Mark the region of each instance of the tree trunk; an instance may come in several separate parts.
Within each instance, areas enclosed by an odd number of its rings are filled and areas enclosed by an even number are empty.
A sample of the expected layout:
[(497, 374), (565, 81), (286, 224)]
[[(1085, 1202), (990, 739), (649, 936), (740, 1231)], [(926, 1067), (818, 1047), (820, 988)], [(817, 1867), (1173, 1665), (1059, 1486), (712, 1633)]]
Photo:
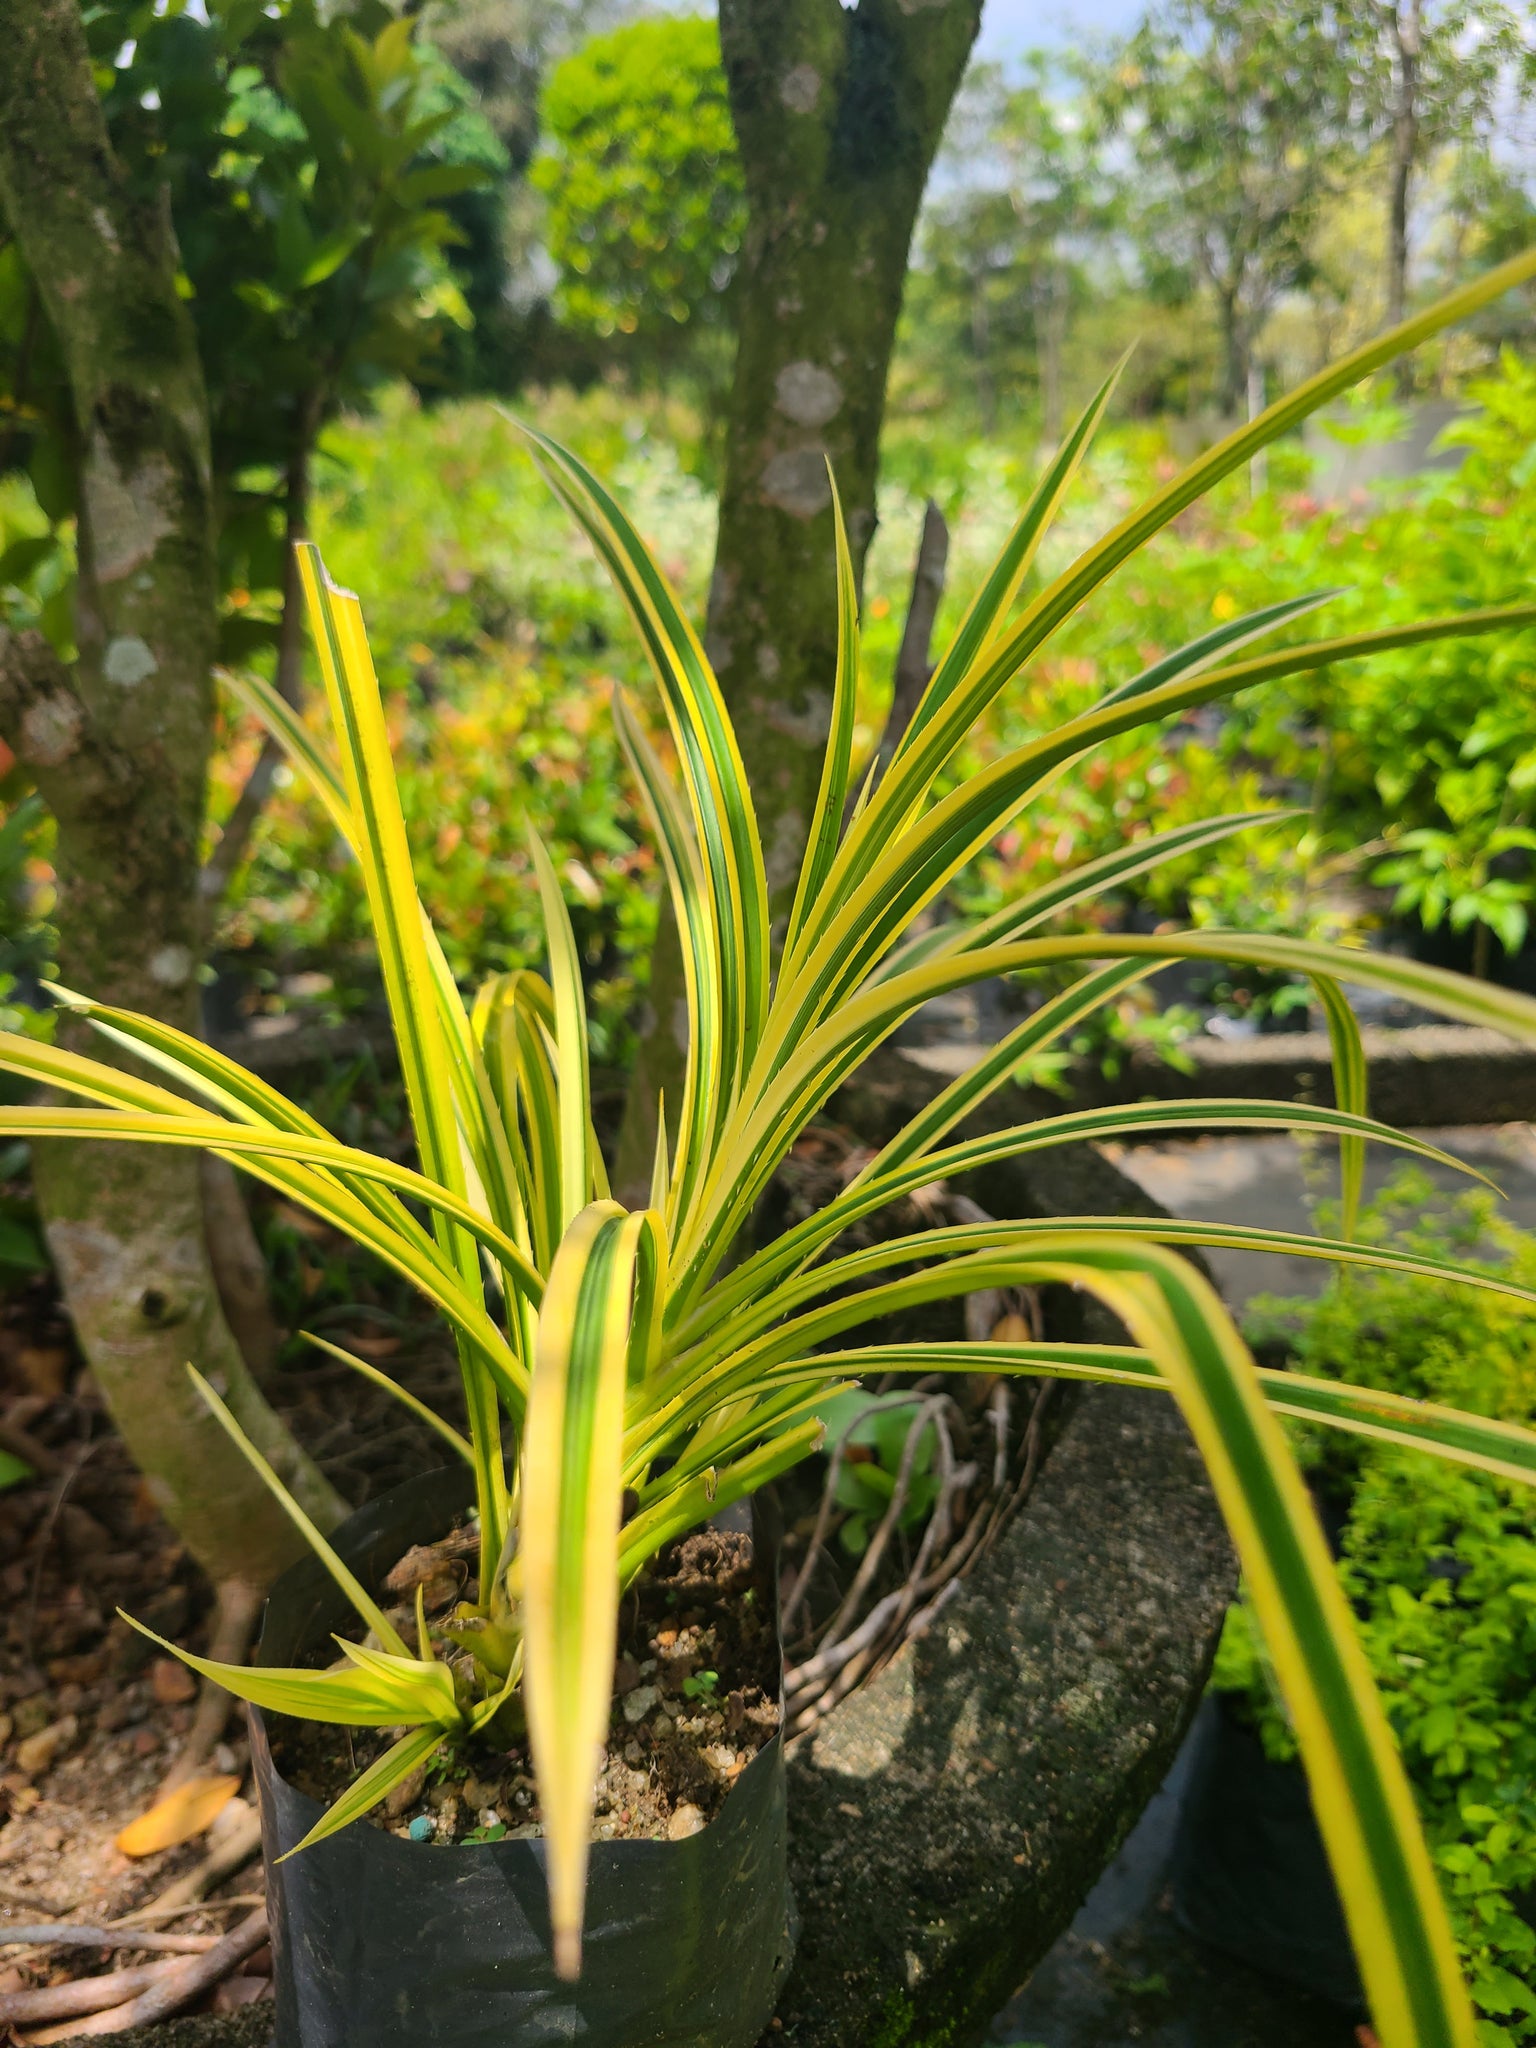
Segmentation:
[(1221, 353), (1220, 387), (1218, 393), (1218, 410), (1222, 421), (1231, 422), (1239, 418), (1246, 400), (1249, 376), (1249, 356), (1244, 322), (1239, 311), (1236, 289), (1217, 285), (1217, 298)]
[[(303, 599), (295, 545), (309, 537), (310, 470), (314, 430), (307, 421), (290, 456), (285, 479), (284, 514), (285, 521), (282, 600), (274, 678), (275, 689), (295, 709), (301, 704), (304, 633)], [(225, 824), (216, 847), (200, 876), (202, 893), (210, 906), (218, 904), (244, 855), (283, 758), (283, 747), (269, 734)]]
[(970, 322), (978, 405), (983, 434), (990, 437), (996, 430), (996, 391), (991, 362), (991, 324), (986, 295), (987, 271), (983, 265), (972, 275)]
[[(858, 574), (875, 524), (875, 483), (885, 392), (912, 231), (934, 154), (980, 22), (981, 0), (741, 0), (720, 0), (720, 37), (748, 199), (748, 228), (737, 280), (738, 353), (726, 421), (726, 460), (706, 641), (740, 738), (762, 828), (773, 916), (787, 915), (812, 813), (829, 723), (837, 637), (833, 529), (826, 459), (834, 464)], [(620, 1186), (632, 1189), (649, 1174), (658, 1088), (674, 1108), (681, 1101), (681, 964), (668, 919), (653, 963), (651, 1013), (628, 1102), (618, 1168)]]
[[(201, 931), (197, 878), (210, 732), (216, 589), (206, 405), (190, 318), (175, 291), (176, 251), (162, 196), (133, 193), (105, 132), (76, 0), (0, 0), (0, 199), (63, 350), (77, 427), (78, 533), (77, 659), (66, 667), (35, 634), (0, 639), (0, 724), (56, 816), (61, 978), (84, 991), (195, 1030)], [(38, 1198), (68, 1307), (95, 1377), (160, 1506), (215, 1581), (262, 1584), (304, 1547), (294, 1529), (190, 1386), (184, 1366), (195, 1361), (314, 1517), (331, 1524), (341, 1503), (259, 1394), (222, 1313), (207, 1253), (197, 1155), (170, 1148), (53, 1142), (37, 1147)]]
[[(1421, 46), (1421, 0), (1408, 0), (1392, 10), (1396, 55), (1397, 88), (1390, 142), (1386, 300), (1385, 326), (1399, 325), (1406, 315), (1409, 254), (1411, 183), (1419, 148), (1418, 74)], [(1398, 364), (1396, 374), (1399, 391), (1406, 394), (1412, 384), (1412, 363), (1406, 356)]]
[(1061, 437), (1064, 421), (1062, 369), (1067, 332), (1070, 292), (1065, 267), (1053, 250), (1043, 259), (1036, 297), (1036, 347), (1043, 441), (1053, 449)]

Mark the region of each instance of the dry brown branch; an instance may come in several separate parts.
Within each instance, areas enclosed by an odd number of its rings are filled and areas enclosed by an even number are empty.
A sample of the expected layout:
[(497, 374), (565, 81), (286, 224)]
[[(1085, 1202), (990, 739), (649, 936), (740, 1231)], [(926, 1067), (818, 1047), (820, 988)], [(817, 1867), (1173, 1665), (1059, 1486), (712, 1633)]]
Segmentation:
[[(233, 1696), (207, 1678), (202, 1683), (193, 1724), (161, 1785), (162, 1797), (197, 1775), (220, 1741), (234, 1705)], [(216, 1619), (207, 1654), (212, 1661), (227, 1664), (243, 1664), (248, 1654), (265, 1598), (261, 1589), (243, 1581), (226, 1581), (217, 1588)]]
[[(872, 1535), (848, 1591), (827, 1630), (824, 1642), (835, 1642), (860, 1605), (874, 1578), (909, 1498), (916, 1457), (926, 1431), (942, 1414), (946, 1397), (938, 1396), (919, 1403), (909, 1425), (890, 1500), (880, 1521)], [(937, 1523), (937, 1513), (930, 1519), (929, 1530)], [(924, 1543), (930, 1540), (925, 1530)]]
[(35, 2023), (94, 2013), (118, 2004), (151, 1986), (166, 1969), (181, 1966), (162, 1962), (134, 1965), (98, 1976), (78, 1978), (62, 1983), (0, 1995), (0, 2025)]
[(877, 774), (882, 777), (922, 698), (932, 672), (929, 656), (934, 625), (944, 588), (949, 538), (947, 522), (932, 498), (926, 503), (907, 614), (895, 670), (893, 699), (877, 752)]
[(204, 1955), (161, 1967), (155, 1983), (128, 2001), (94, 2014), (82, 2022), (69, 2021), (30, 2036), (29, 2048), (45, 2048), (48, 2043), (107, 2035), (150, 2024), (178, 2012), (227, 1977), (269, 1939), (266, 1911), (264, 1907), (252, 1913)]
[(264, 1893), (245, 1893), (204, 1901), (193, 1901), (167, 1906), (148, 1906), (118, 1917), (107, 1923), (111, 1928), (128, 1930), (149, 1921), (182, 1917), (192, 1913), (203, 1913), (252, 1907), (264, 1903)]
[(157, 1951), (183, 1955), (204, 1953), (216, 1944), (218, 1936), (164, 1934), (112, 1925), (82, 1925), (60, 1922), (0, 1928), (0, 1948), (28, 1946), (76, 1946)]

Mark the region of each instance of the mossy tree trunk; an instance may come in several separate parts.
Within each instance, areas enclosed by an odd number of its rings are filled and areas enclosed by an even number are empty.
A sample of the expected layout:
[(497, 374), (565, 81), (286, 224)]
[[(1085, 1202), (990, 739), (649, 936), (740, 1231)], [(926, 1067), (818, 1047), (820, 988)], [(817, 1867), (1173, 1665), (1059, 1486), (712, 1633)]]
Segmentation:
[[(912, 233), (927, 177), (981, 19), (979, 0), (719, 0), (722, 50), (748, 199), (748, 228), (737, 280), (738, 353), (726, 421), (726, 458), (706, 642), (738, 731), (761, 822), (775, 920), (787, 916), (817, 789), (830, 712), (836, 641), (833, 523), (826, 460), (833, 462), (859, 576), (875, 524), (875, 488), (886, 388)], [(681, 970), (675, 938), (666, 919), (652, 971), (652, 1022), (643, 1038), (621, 1143), (619, 1183), (630, 1188), (648, 1171), (658, 1088), (674, 1106), (681, 1100)]]
[[(112, 151), (94, 87), (77, 0), (0, 0), (0, 201), (61, 343), (76, 417), (79, 569), (76, 660), (67, 666), (35, 635), (0, 636), (0, 725), (56, 816), (61, 976), (69, 985), (195, 1031), (201, 939), (197, 867), (211, 729), (216, 590), (207, 411), (191, 320), (176, 291), (177, 255), (162, 193), (133, 191)], [(262, 1585), (302, 1548), (290, 1523), (190, 1388), (184, 1365), (193, 1360), (224, 1393), (245, 1427), (318, 1521), (333, 1523), (341, 1504), (261, 1396), (225, 1320), (207, 1253), (197, 1155), (167, 1148), (52, 1142), (37, 1149), (38, 1195), (69, 1310), (92, 1369), (156, 1500), (208, 1573), (220, 1584)]]

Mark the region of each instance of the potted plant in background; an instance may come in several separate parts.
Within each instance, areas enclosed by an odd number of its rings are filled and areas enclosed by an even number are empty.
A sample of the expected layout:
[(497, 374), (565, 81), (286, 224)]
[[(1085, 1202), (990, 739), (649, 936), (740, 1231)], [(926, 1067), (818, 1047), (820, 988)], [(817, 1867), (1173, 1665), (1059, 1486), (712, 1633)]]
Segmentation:
[[(1393, 1446), (1303, 1432), (1299, 1450), (1339, 1552), (1338, 1569), (1400, 1745), (1448, 1900), (1459, 1951), (1488, 2041), (1504, 2048), (1536, 2038), (1535, 1934), (1527, 1914), (1536, 1872), (1536, 1721), (1530, 1705), (1536, 1665), (1529, 1502), (1524, 1490), (1495, 1475), (1405, 1456)], [(1359, 1995), (1337, 1898), (1328, 1879), (1291, 1727), (1245, 1604), (1231, 1608), (1213, 1673), (1216, 1714), (1182, 1819), (1174, 1892), (1182, 1918), (1201, 1937), (1342, 2002)], [(1529, 1424), (1536, 1409), (1536, 1327), (1513, 1302), (1486, 1291), (1433, 1285), (1410, 1273), (1339, 1274), (1316, 1300), (1259, 1299), (1249, 1305), (1248, 1333), (1266, 1352), (1281, 1349), (1294, 1370)], [(1360, 1216), (1361, 1240), (1474, 1264), (1528, 1286), (1536, 1276), (1536, 1238), (1499, 1220), (1491, 1197), (1477, 1190), (1451, 1201), (1411, 1167), (1390, 1182)]]
[[(650, 1642), (660, 1662), (762, 1599), (739, 1551), (704, 1595), (678, 1540), (809, 1455), (827, 1402), (871, 1371), (1046, 1373), (1159, 1387), (1179, 1400), (1228, 1518), (1311, 1780), (1379, 2032), (1389, 2048), (1471, 2041), (1471, 2010), (1402, 1769), (1278, 1414), (1387, 1437), (1525, 1480), (1536, 1472), (1536, 1436), (1517, 1426), (1339, 1382), (1257, 1370), (1212, 1288), (1174, 1246), (1237, 1242), (1467, 1280), (1536, 1301), (1517, 1280), (1353, 1238), (1365, 1141), (1438, 1154), (1368, 1118), (1361, 1046), (1341, 977), (1536, 1042), (1536, 1003), (1411, 962), (1247, 932), (1050, 935), (1055, 912), (1253, 822), (1221, 817), (1130, 843), (975, 924), (912, 928), (949, 881), (1051, 778), (1118, 733), (1265, 681), (1431, 638), (1532, 624), (1536, 603), (1246, 652), (1326, 599), (1285, 602), (1225, 623), (1118, 684), (1094, 708), (956, 784), (950, 767), (975, 720), (1104, 580), (1211, 485), (1352, 382), (1536, 270), (1536, 255), (1513, 262), (1323, 373), (1193, 464), (1056, 578), (1022, 593), (1112, 395), (1103, 388), (1046, 469), (946, 650), (884, 773), (856, 779), (853, 749), (858, 627), (852, 563), (839, 531), (840, 649), (826, 762), (797, 896), (776, 961), (752, 798), (721, 697), (697, 639), (620, 506), (572, 456), (530, 432), (537, 460), (616, 580), (648, 651), (676, 757), (676, 783), (627, 700), (613, 714), (654, 822), (685, 951), (690, 1024), (685, 1093), (641, 1211), (612, 1202), (591, 1119), (581, 967), (556, 873), (535, 844), (549, 971), (498, 976), (465, 1005), (420, 909), (361, 610), (305, 547), (300, 558), (330, 714), (331, 752), (261, 683), (242, 684), (361, 862), (420, 1159), (409, 1168), (340, 1143), (271, 1087), (182, 1033), (60, 990), (58, 999), (175, 1084), (166, 1088), (70, 1051), (0, 1038), (0, 1066), (90, 1104), (0, 1111), (0, 1129), (205, 1147), (282, 1190), (407, 1275), (454, 1328), (467, 1423), (434, 1422), (464, 1468), (323, 1538), (302, 1519), (322, 1571), (273, 1602), (287, 1667), (191, 1664), (288, 1725), (391, 1731), (324, 1811), (268, 1773), (266, 1814), (282, 2043), (499, 2038), (525, 2022), (608, 2040), (750, 2044), (768, 2015), (784, 1949), (781, 1763), (771, 1738), (740, 1768), (718, 1819), (678, 1841), (591, 1841), (600, 1774), (611, 1798), (648, 1659), (614, 1673)], [(1017, 1065), (1129, 985), (1172, 959), (1218, 960), (1309, 975), (1331, 1022), (1339, 1108), (1219, 1101), (1070, 1113), (974, 1139), (953, 1133)], [(840, 1255), (841, 1233), (910, 1190), (1012, 1154), (1171, 1125), (1297, 1127), (1339, 1137), (1346, 1213), (1335, 1240), (1140, 1218), (973, 1223), (916, 1231)], [(832, 1201), (763, 1244), (750, 1242), (753, 1209), (801, 1127), (864, 1056), (927, 999), (989, 976), (1068, 961), (1087, 969), (935, 1098)], [(841, 1342), (854, 1326), (945, 1297), (1040, 1281), (1087, 1288), (1126, 1325), (1126, 1344)], [(471, 1815), (485, 1759), (523, 1753), (531, 1830), (482, 1819), (450, 1853), (355, 1821), (437, 1779)], [(270, 1486), (282, 1492), (211, 1386), (197, 1382)], [(726, 1675), (692, 1669), (696, 1700)]]

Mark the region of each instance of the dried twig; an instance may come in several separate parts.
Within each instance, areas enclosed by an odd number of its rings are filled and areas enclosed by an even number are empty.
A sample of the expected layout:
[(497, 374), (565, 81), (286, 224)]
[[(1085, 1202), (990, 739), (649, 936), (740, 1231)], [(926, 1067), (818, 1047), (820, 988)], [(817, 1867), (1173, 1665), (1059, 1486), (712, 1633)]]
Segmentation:
[(170, 1966), (163, 1961), (131, 1966), (98, 1976), (77, 1978), (66, 1982), (0, 1995), (0, 2025), (34, 2023), (94, 2013), (111, 2007), (148, 1988)]
[(28, 1926), (0, 1927), (0, 1948), (16, 1946), (73, 1946), (118, 1949), (128, 1948), (185, 1955), (204, 1953), (215, 1945), (219, 1937), (212, 1935), (180, 1935), (139, 1930), (111, 1925), (80, 1925), (68, 1923), (43, 1923)]
[[(846, 1454), (849, 1432), (854, 1425), (850, 1422), (834, 1443), (817, 1518), (804, 1559), (788, 1594), (781, 1604), (780, 1631), (787, 1638), (790, 1626), (806, 1596), (816, 1568), (823, 1556), (833, 1514), (836, 1510), (838, 1484)], [(887, 1393), (883, 1383), (877, 1390), (877, 1398), (863, 1413), (871, 1413), (876, 1406), (897, 1407), (909, 1405), (914, 1394), (924, 1390), (921, 1386)]]
[(192, 1914), (253, 1907), (265, 1903), (264, 1893), (247, 1893), (200, 1901), (189, 1901), (177, 1904), (148, 1906), (117, 1917), (105, 1924), (114, 1929), (130, 1929), (136, 1925), (153, 1920), (172, 1919)]
[(169, 1886), (150, 1903), (156, 1911), (187, 1905), (201, 1900), (217, 1885), (249, 1863), (261, 1849), (260, 1817), (254, 1810), (228, 1829), (226, 1835), (193, 1870)]
[(44, 2044), (116, 2033), (153, 2023), (182, 2009), (237, 1970), (238, 1966), (268, 1940), (267, 1914), (264, 1907), (252, 1913), (204, 1955), (161, 1967), (154, 1983), (132, 1999), (78, 2021), (69, 2021), (31, 2036), (32, 2048), (46, 2048)]
[[(162, 1797), (197, 1775), (220, 1741), (235, 1703), (232, 1695), (210, 1679), (203, 1680), (192, 1725), (160, 1787)], [(215, 1623), (207, 1654), (213, 1662), (238, 1665), (246, 1659), (265, 1601), (261, 1589), (239, 1581), (226, 1581), (218, 1586)]]
[[(946, 1417), (962, 1414), (948, 1394), (921, 1403), (908, 1434), (890, 1502), (845, 1596), (814, 1637), (814, 1649), (785, 1673), (785, 1729), (790, 1736), (802, 1734), (893, 1657), (903, 1644), (925, 1633), (968, 1573), (989, 1550), (1032, 1487), (1043, 1452), (1043, 1422), (1053, 1383), (1036, 1381), (1025, 1427), (1015, 1452), (1010, 1445), (1014, 1388), (1001, 1380), (986, 1396), (992, 1448), (985, 1465), (956, 1460)], [(912, 1562), (899, 1585), (888, 1589), (861, 1618), (858, 1610), (873, 1592), (910, 1493), (916, 1453), (929, 1426), (937, 1433), (939, 1490)], [(1005, 1316), (1020, 1316), (1036, 1338), (1043, 1330), (1038, 1292), (1010, 1289), (981, 1291), (964, 1300), (967, 1337), (982, 1342)], [(798, 1612), (833, 1528), (842, 1445), (837, 1446), (829, 1470), (810, 1543), (795, 1580), (786, 1614)], [(935, 1209), (957, 1223), (994, 1220), (974, 1201), (941, 1185), (932, 1191)], [(893, 1403), (910, 1404), (944, 1382), (933, 1375), (898, 1390), (882, 1379), (879, 1392)]]
[(0, 1449), (5, 1449), (28, 1464), (39, 1475), (45, 1477), (58, 1477), (64, 1469), (63, 1463), (52, 1450), (42, 1444), (23, 1426), (0, 1416)]
[(835, 1641), (856, 1611), (872, 1582), (900, 1518), (907, 1505), (917, 1454), (927, 1430), (943, 1412), (945, 1397), (935, 1397), (919, 1404), (908, 1429), (890, 1500), (866, 1548), (853, 1581), (824, 1636), (824, 1643)]
[(932, 674), (929, 658), (932, 633), (944, 587), (949, 537), (947, 524), (937, 504), (931, 498), (926, 504), (907, 615), (895, 671), (893, 699), (877, 752), (878, 776), (884, 774), (898, 744), (911, 721)]

